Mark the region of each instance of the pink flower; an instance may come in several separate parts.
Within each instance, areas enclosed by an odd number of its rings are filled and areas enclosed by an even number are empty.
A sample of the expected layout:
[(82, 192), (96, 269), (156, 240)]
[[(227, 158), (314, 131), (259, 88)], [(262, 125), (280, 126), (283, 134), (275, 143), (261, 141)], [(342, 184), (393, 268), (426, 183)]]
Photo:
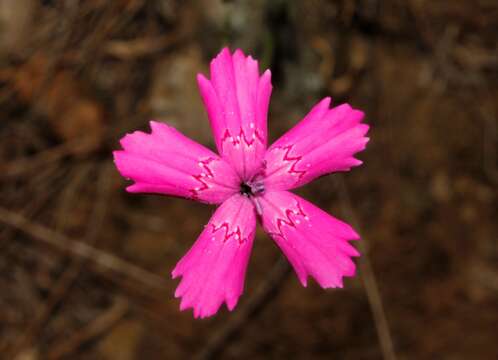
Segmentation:
[(230, 311), (235, 307), (243, 290), (245, 274), (254, 239), (257, 220), (278, 245), (292, 265), (301, 283), (306, 286), (309, 274), (324, 288), (343, 287), (342, 277), (355, 275), (355, 265), (351, 258), (360, 254), (347, 241), (359, 239), (358, 234), (348, 225), (288, 191), (303, 185), (320, 176), (339, 171), (346, 171), (363, 163), (352, 156), (366, 147), (368, 126), (362, 123), (363, 113), (345, 104), (330, 109), (330, 98), (323, 99), (293, 128), (267, 149), (267, 115), (271, 89), (271, 74), (268, 69), (260, 76), (257, 61), (238, 50), (233, 54), (226, 48), (210, 63), (211, 81), (199, 74), (197, 79), (210, 122), (219, 155), (190, 139), (166, 124), (150, 121), (151, 134), (137, 131), (122, 138), (121, 143), (123, 150), (113, 152), (116, 166), (124, 177), (135, 181), (126, 190), (133, 193), (156, 193), (187, 198), (210, 204), (221, 204), (192, 247), (176, 266), (172, 273), (173, 278), (182, 277), (174, 297), (181, 297), (180, 309), (193, 308), (195, 317), (207, 317), (215, 314), (224, 301)]

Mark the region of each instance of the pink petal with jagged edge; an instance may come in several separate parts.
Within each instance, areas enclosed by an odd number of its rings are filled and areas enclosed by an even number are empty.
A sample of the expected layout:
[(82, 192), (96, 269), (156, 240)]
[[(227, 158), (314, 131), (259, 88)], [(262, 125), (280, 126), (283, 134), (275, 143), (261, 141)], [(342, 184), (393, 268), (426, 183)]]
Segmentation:
[(364, 150), (369, 139), (365, 136), (370, 126), (361, 123), (364, 113), (345, 104), (329, 109), (330, 98), (326, 98), (314, 106), (305, 118), (273, 144), (268, 150), (265, 156), (266, 167), (264, 171), (266, 189), (287, 190), (301, 186), (320, 176), (333, 172), (342, 171), (348, 171), (352, 167), (359, 165), (363, 162), (353, 157), (356, 153)]
[(250, 56), (246, 57), (241, 50), (236, 50), (233, 56), (226, 47), (212, 60), (210, 68), (211, 80), (206, 79), (203, 75), (199, 74), (197, 78), (201, 94), (207, 111), (217, 148), (221, 156), (231, 163), (236, 171), (243, 180), (247, 180), (260, 170), (267, 143), (267, 118), (269, 102), (272, 88), (270, 71), (266, 70), (262, 76), (259, 75), (258, 62)]
[(151, 121), (150, 126), (152, 130), (150, 134), (138, 131), (125, 136), (120, 140), (123, 150), (114, 152), (114, 160), (119, 171), (123, 176), (136, 182), (126, 189), (130, 192), (155, 193), (183, 197), (207, 203), (219, 204), (238, 191), (240, 182), (237, 175), (228, 163), (210, 150), (188, 138), (175, 129), (163, 123)]
[(194, 316), (203, 318), (214, 315), (218, 310), (224, 301), (227, 305), (228, 309), (232, 310), (236, 305), (244, 287), (245, 274), (255, 235), (256, 219), (254, 208), (250, 200), (242, 195), (236, 194), (224, 202), (216, 211), (200, 236), (189, 251), (178, 263), (172, 273), (173, 279), (182, 275), (182, 279), (176, 290), (175, 297), (182, 297), (180, 309), (193, 308)]
[(289, 260), (303, 286), (307, 286), (307, 278), (309, 274), (324, 288), (343, 287), (343, 276), (353, 276), (355, 272), (355, 265), (351, 258), (360, 254), (347, 241), (359, 239), (358, 234), (347, 224), (335, 218), (303, 199), (289, 192), (283, 191), (271, 191), (262, 196), (260, 202), (263, 211), (262, 222), (264, 228), (274, 240)]

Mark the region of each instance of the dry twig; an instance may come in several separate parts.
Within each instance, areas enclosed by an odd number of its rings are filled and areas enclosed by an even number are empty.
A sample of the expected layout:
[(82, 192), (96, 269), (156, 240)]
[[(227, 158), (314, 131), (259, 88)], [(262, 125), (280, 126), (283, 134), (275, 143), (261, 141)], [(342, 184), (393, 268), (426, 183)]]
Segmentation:
[(153, 37), (141, 38), (128, 41), (124, 41), (114, 40), (109, 42), (105, 50), (107, 54), (123, 60), (130, 60), (145, 56), (151, 55), (164, 50), (174, 44), (181, 42), (182, 39), (175, 33), (157, 37)]
[[(107, 252), (91, 246), (80, 241), (73, 240), (42, 225), (33, 222), (21, 215), (4, 208), (0, 206), (0, 221), (7, 225), (18, 229), (35, 239), (52, 247), (57, 250), (88, 260), (90, 264), (95, 265), (95, 270), (92, 266), (90, 268), (104, 275), (109, 275), (108, 272), (112, 275), (121, 275), (130, 280), (136, 283), (147, 286), (155, 290), (160, 290), (167, 286), (166, 281), (161, 277)], [(115, 276), (110, 276), (111, 280), (116, 280)]]
[(66, 357), (78, 349), (85, 343), (103, 334), (120, 320), (124, 316), (125, 316), (129, 308), (127, 301), (119, 297), (108, 310), (85, 327), (68, 338), (53, 346), (51, 351), (47, 354), (47, 359), (54, 360)]
[[(387, 319), (385, 313), (384, 308), (374, 272), (369, 258), (368, 249), (366, 244), (366, 240), (362, 235), (362, 240), (358, 242), (358, 246), (362, 255), (358, 265), (360, 269), (364, 286), (369, 303), (375, 322), (376, 329), (384, 359), (389, 360), (395, 360), (396, 357)], [(343, 177), (339, 176), (339, 185), (342, 208), (343, 213), (350, 223), (361, 233), (356, 215), (352, 206), (348, 190)]]
[(84, 138), (66, 142), (38, 153), (28, 158), (16, 159), (9, 163), (2, 165), (1, 173), (0, 177), (16, 177), (24, 175), (28, 172), (55, 163), (65, 157), (65, 156), (80, 152), (80, 149), (86, 147), (92, 140), (84, 136)]
[(289, 272), (290, 268), (286, 259), (282, 256), (275, 264), (268, 275), (265, 280), (257, 290), (253, 297), (239, 308), (237, 314), (230, 318), (229, 322), (212, 336), (206, 345), (194, 358), (199, 360), (204, 359), (214, 359), (233, 337), (252, 319), (267, 305), (282, 283), (286, 276)]
[[(26, 330), (16, 342), (11, 355), (13, 358), (42, 330), (43, 326), (48, 320), (55, 307), (61, 302), (68, 290), (76, 279), (84, 263), (84, 259), (79, 257), (71, 260), (73, 260), (68, 269), (66, 269), (51, 289), (48, 298), (38, 310), (32, 322), (28, 325)], [(104, 165), (101, 170), (97, 187), (98, 190), (96, 196), (97, 200), (95, 204), (91, 219), (88, 223), (86, 234), (84, 238), (84, 242), (91, 244), (95, 242), (102, 226), (107, 208), (110, 183), (109, 178), (110, 166)], [(74, 202), (74, 197), (88, 172), (88, 168), (84, 167), (78, 170), (80, 170), (74, 180), (74, 186), (68, 186), (69, 194), (65, 202), (67, 205), (72, 206)], [(63, 212), (63, 223), (67, 218), (67, 214)]]

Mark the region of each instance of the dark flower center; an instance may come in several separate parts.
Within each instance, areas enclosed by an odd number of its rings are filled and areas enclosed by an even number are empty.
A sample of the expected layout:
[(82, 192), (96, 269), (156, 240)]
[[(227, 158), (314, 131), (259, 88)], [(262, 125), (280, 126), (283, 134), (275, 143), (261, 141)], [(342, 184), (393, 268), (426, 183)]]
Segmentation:
[(242, 182), (240, 185), (240, 194), (244, 195), (248, 197), (254, 197), (260, 195), (264, 192), (264, 185), (262, 182), (256, 181), (258, 182)]
[(262, 180), (256, 180), (254, 179), (250, 181), (241, 182), (240, 187), (240, 194), (250, 199), (254, 206), (257, 214), (262, 217), (263, 210), (262, 206), (260, 202), (260, 196), (265, 192), (264, 183)]
[(243, 195), (248, 196), (252, 196), (253, 194), (251, 186), (246, 183), (241, 183), (240, 186), (240, 193)]

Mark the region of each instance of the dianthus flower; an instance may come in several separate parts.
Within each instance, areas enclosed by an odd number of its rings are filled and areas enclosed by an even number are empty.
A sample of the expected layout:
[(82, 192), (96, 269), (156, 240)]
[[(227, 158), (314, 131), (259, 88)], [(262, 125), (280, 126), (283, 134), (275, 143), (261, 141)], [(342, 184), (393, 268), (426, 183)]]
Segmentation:
[(267, 149), (267, 114), (272, 87), (269, 69), (260, 75), (257, 61), (237, 49), (232, 55), (225, 47), (210, 64), (211, 80), (199, 74), (197, 80), (210, 122), (218, 154), (188, 138), (175, 129), (163, 123), (150, 121), (151, 134), (137, 131), (120, 139), (123, 150), (114, 152), (115, 165), (123, 176), (135, 182), (126, 189), (132, 193), (156, 193), (181, 197), (219, 206), (192, 247), (172, 271), (173, 278), (182, 277), (174, 295), (181, 298), (180, 310), (193, 308), (194, 317), (207, 317), (215, 314), (224, 301), (230, 311), (235, 307), (243, 290), (245, 274), (255, 235), (256, 224), (258, 220), (285, 255), (293, 267), (302, 285), (306, 287), (308, 274), (324, 288), (343, 287), (342, 277), (355, 275), (355, 265), (351, 258), (360, 255), (348, 241), (358, 239), (357, 233), (347, 224), (335, 218), (289, 191), (305, 184), (320, 176), (334, 172), (345, 171), (362, 163), (352, 156), (366, 147), (368, 126), (362, 123), (363, 113), (345, 104), (330, 109), (330, 98), (323, 99), (293, 128)]

